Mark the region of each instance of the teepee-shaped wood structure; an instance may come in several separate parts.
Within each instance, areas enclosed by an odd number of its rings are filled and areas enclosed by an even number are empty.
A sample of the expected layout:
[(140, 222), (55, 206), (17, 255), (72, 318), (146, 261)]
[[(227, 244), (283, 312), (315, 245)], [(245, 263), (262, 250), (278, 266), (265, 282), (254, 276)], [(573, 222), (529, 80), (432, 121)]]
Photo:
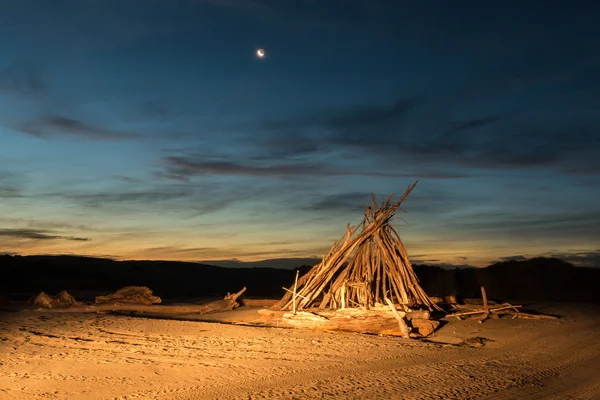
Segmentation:
[(420, 286), (407, 255), (406, 250), (396, 230), (391, 224), (391, 220), (403, 201), (416, 186), (418, 181), (411, 185), (397, 202), (392, 203), (394, 194), (378, 206), (372, 193), (372, 206), (367, 206), (364, 218), (361, 224), (362, 229), (358, 232), (356, 227), (348, 225), (346, 234), (334, 244), (327, 256), (294, 284), (274, 307), (281, 309), (304, 309), (312, 307), (329, 308), (364, 307), (368, 308), (378, 302), (384, 304), (389, 300), (404, 308), (420, 306), (433, 310), (438, 308)]

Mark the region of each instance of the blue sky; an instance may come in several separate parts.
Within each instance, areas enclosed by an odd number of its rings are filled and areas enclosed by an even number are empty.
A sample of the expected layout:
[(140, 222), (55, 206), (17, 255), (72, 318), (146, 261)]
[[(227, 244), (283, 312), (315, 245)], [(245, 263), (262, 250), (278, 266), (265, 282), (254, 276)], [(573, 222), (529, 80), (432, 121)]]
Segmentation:
[[(372, 191), (380, 198), (402, 191), (416, 179), (419, 183), (408, 200), (400, 232), (414, 262), (481, 266), (506, 257), (557, 255), (586, 266), (599, 260), (600, 178), (600, 60), (596, 48), (600, 35), (598, 7), (592, 2), (533, 1), (529, 2), (348, 1), (343, 8), (338, 1), (197, 0), (159, 1), (26, 1), (4, 2), (0, 16), (0, 190), (0, 252), (20, 254), (77, 254), (143, 259), (213, 260), (321, 256), (342, 234), (347, 223), (358, 223)], [(264, 60), (254, 56), (259, 47), (267, 51)]]

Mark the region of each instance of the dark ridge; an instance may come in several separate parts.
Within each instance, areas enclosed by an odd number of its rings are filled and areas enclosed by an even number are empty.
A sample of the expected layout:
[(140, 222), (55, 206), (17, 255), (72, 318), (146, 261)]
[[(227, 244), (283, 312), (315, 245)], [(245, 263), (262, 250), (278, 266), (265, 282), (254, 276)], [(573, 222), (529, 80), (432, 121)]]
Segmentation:
[[(311, 266), (304, 265), (293, 270), (273, 268), (227, 268), (188, 262), (160, 261), (117, 261), (109, 259), (73, 256), (21, 256), (5, 255), (0, 257), (0, 298), (15, 300), (26, 300), (42, 291), (52, 295), (66, 289), (80, 300), (91, 301), (96, 294), (105, 294), (130, 285), (148, 286), (159, 296), (167, 301), (219, 296), (239, 290), (245, 286), (249, 297), (263, 297), (278, 298), (284, 294), (282, 286), (291, 287), (298, 268), (303, 275)], [(456, 295), (464, 297), (480, 297), (479, 285), (485, 285), (488, 296), (493, 299), (506, 300), (597, 302), (596, 286), (600, 279), (600, 269), (576, 267), (557, 258), (534, 258), (529, 260), (509, 261), (493, 264), (486, 268), (471, 268), (449, 269), (425, 265), (414, 265), (415, 270), (425, 291), (432, 296)]]

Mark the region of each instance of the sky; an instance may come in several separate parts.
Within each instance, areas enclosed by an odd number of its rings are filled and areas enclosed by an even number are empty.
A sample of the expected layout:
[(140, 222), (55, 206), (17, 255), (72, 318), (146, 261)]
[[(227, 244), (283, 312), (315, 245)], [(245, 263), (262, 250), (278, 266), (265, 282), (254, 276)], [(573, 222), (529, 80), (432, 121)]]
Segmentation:
[[(0, 20), (0, 254), (74, 254), (130, 259), (257, 261), (262, 259), (321, 257), (344, 232), (347, 224), (359, 224), (372, 191), (379, 199), (402, 194), (411, 183), (419, 181), (395, 222), (413, 263), (485, 266), (494, 261), (537, 256), (558, 256), (580, 265), (600, 265), (600, 52), (600, 8), (592, 1), (482, 1), (326, 0), (102, 0), (3, 0)], [(265, 49), (265, 58), (255, 56), (258, 48)]]

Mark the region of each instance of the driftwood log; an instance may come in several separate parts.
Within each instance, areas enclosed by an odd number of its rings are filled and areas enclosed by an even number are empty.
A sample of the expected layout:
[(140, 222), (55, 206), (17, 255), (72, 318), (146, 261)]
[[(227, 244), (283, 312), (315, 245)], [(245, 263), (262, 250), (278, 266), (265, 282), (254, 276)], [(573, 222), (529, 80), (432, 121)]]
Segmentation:
[(66, 291), (62, 291), (54, 297), (49, 296), (45, 292), (41, 292), (34, 301), (33, 306), (39, 308), (58, 309), (79, 307), (85, 304), (78, 301), (71, 295)]
[[(428, 320), (430, 314), (426, 311), (405, 312), (396, 310), (395, 314), (389, 307), (385, 310), (368, 310), (356, 308), (347, 308), (338, 310), (322, 309), (311, 309), (311, 311), (297, 311), (296, 314), (286, 311), (267, 309), (258, 310), (259, 318), (248, 323), (252, 325), (301, 328), (323, 331), (337, 331), (376, 334), (383, 334), (404, 337), (424, 337), (430, 335), (439, 325), (438, 321)], [(398, 317), (403, 321), (404, 327), (400, 325)]]
[(95, 303), (99, 304), (112, 303), (119, 303), (142, 304), (148, 305), (152, 304), (161, 303), (160, 297), (154, 295), (152, 290), (145, 286), (128, 286), (122, 288), (111, 294), (103, 296), (97, 296), (95, 299)]
[(233, 294), (228, 294), (224, 299), (215, 301), (202, 305), (148, 305), (140, 304), (118, 303), (95, 304), (78, 307), (74, 307), (62, 309), (39, 309), (36, 311), (69, 312), (135, 312), (161, 314), (205, 314), (215, 312), (228, 311), (238, 307), (241, 303), (240, 297), (246, 290), (245, 286), (241, 291)]

